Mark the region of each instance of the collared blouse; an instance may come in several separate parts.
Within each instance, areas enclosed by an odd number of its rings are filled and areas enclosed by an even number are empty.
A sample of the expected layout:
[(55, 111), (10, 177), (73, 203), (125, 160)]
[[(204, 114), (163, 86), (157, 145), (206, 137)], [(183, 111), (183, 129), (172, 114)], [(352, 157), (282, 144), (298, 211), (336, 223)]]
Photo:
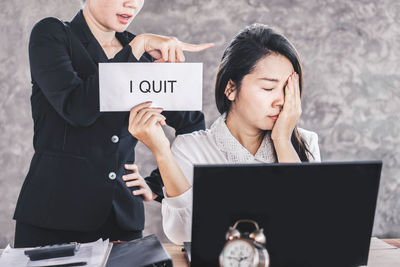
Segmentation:
[[(269, 131), (268, 131), (255, 155), (253, 155), (244, 147), (240, 143), (231, 133), (225, 124), (226, 114), (223, 114), (213, 123), (210, 129), (198, 131), (188, 134), (178, 136), (173, 143), (171, 148), (174, 158), (191, 185), (193, 184), (193, 165), (198, 164), (236, 164), (257, 163), (273, 163), (277, 162), (273, 144)], [(192, 202), (193, 192), (191, 188), (177, 197), (168, 197), (164, 188), (164, 198), (162, 202), (162, 212), (163, 228), (166, 235), (173, 243), (180, 244), (190, 240), (191, 236)], [(311, 162), (321, 162), (317, 133), (298, 128), (299, 133), (304, 139), (311, 153), (308, 156)]]

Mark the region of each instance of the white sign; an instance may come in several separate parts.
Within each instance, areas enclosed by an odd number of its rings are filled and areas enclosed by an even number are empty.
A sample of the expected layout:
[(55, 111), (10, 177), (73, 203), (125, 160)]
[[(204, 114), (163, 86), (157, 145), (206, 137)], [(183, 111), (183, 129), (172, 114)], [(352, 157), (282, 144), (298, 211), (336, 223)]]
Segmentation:
[(136, 105), (148, 101), (153, 101), (152, 107), (160, 107), (166, 110), (194, 111), (202, 109), (202, 79), (203, 67), (202, 63), (99, 63), (99, 79), (100, 111), (128, 111)]

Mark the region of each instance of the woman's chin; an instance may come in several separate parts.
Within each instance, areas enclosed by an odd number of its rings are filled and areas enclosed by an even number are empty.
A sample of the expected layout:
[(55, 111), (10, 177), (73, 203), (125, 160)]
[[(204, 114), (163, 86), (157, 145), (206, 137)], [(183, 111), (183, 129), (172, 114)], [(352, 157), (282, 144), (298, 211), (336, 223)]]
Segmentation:
[(273, 129), (273, 123), (272, 126), (269, 122), (269, 124), (260, 125), (258, 128), (262, 131), (268, 131)]
[(108, 27), (112, 30), (116, 32), (122, 32), (126, 31), (126, 30), (130, 24), (131, 23), (124, 24), (117, 22), (110, 25), (112, 27)]
[(120, 32), (118, 33), (124, 32), (127, 28), (129, 26), (121, 25), (117, 27), (113, 27), (115, 28), (113, 30), (116, 32)]

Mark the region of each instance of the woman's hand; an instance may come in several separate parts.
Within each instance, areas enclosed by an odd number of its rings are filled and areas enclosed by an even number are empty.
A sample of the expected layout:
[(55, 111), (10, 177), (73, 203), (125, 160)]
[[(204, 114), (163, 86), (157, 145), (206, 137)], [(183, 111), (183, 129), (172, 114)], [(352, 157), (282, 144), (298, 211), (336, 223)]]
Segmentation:
[(166, 124), (166, 118), (161, 114), (162, 110), (161, 108), (150, 108), (151, 102), (146, 102), (138, 105), (132, 108), (130, 112), (129, 123), (128, 129), (132, 136), (133, 136), (148, 147), (156, 157), (160, 153), (170, 150), (170, 144), (161, 126)]
[(289, 76), (287, 84), (285, 88), (285, 98), (283, 108), (279, 115), (279, 116), (272, 129), (271, 137), (274, 142), (282, 141), (286, 142), (291, 140), (292, 133), (298, 121), (302, 111), (301, 106), (300, 93), (299, 80), (299, 75), (295, 72)]
[(134, 171), (133, 172), (133, 173), (124, 175), (123, 174), (122, 179), (129, 182), (126, 182), (126, 186), (129, 187), (139, 187), (139, 189), (133, 191), (132, 194), (135, 195), (142, 195), (145, 202), (146, 201), (151, 201), (157, 197), (151, 190), (150, 188), (145, 181), (143, 177), (139, 174), (138, 169), (138, 167), (134, 164), (125, 164), (125, 169)]
[(138, 59), (142, 56), (144, 52), (149, 53), (152, 57), (156, 59), (156, 62), (184, 62), (185, 60), (184, 51), (193, 52), (199, 52), (214, 46), (214, 43), (196, 44), (192, 44), (181, 42), (177, 38), (158, 35), (152, 34), (143, 34), (135, 37), (130, 43), (134, 56)]

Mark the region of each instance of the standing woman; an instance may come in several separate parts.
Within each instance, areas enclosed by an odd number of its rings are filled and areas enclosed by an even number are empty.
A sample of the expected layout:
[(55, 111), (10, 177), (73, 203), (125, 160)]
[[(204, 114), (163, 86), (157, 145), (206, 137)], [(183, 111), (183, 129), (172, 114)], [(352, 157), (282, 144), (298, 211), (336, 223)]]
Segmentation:
[[(157, 170), (145, 181), (137, 171), (134, 161), (134, 148), (138, 141), (128, 133), (129, 112), (99, 113), (99, 105), (98, 62), (184, 62), (184, 51), (197, 52), (209, 48), (212, 44), (193, 45), (181, 42), (175, 38), (149, 34), (135, 36), (125, 30), (142, 8), (144, 0), (86, 0), (83, 7), (70, 22), (63, 22), (55, 18), (46, 18), (37, 23), (32, 30), (29, 45), (29, 53), (32, 84), (31, 106), (34, 123), (34, 137), (33, 141), (35, 152), (27, 175), (21, 190), (14, 216), (16, 222), (15, 247), (26, 247), (68, 242), (73, 241), (88, 242), (103, 238), (114, 240), (129, 240), (141, 237), (144, 226), (144, 213), (143, 202), (162, 197), (162, 183)], [(165, 118), (165, 122), (176, 129), (176, 134), (182, 134), (205, 128), (204, 117), (201, 112), (165, 112), (161, 115), (160, 109), (149, 109), (154, 113)], [(137, 186), (132, 189), (126, 187), (121, 177), (125, 175), (137, 181)]]

